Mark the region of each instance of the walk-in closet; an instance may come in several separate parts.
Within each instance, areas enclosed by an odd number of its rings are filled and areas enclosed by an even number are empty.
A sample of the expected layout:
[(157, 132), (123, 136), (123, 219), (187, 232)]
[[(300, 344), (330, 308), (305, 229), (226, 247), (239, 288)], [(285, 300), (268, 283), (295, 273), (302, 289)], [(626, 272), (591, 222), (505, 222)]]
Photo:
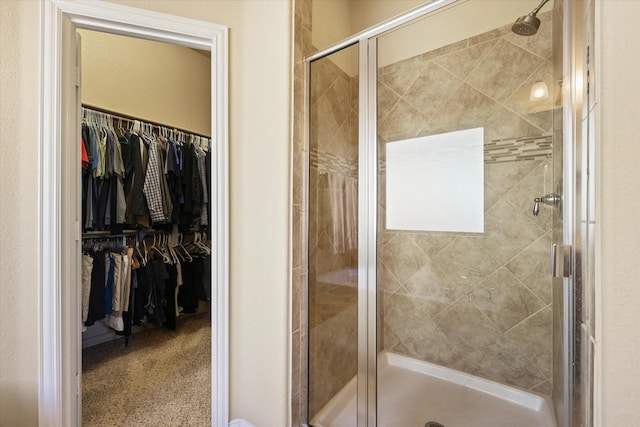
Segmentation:
[(215, 163), (211, 124), (211, 56), (209, 52), (170, 44), (87, 30), (79, 30), (81, 114), (82, 137), (78, 144), (82, 160), (77, 169), (81, 177), (82, 222), (81, 281), (73, 285), (79, 287), (82, 337), (82, 365), (81, 386), (83, 426), (211, 425), (211, 312), (212, 290), (216, 285), (212, 267), (217, 254), (211, 241), (216, 189), (212, 187)]

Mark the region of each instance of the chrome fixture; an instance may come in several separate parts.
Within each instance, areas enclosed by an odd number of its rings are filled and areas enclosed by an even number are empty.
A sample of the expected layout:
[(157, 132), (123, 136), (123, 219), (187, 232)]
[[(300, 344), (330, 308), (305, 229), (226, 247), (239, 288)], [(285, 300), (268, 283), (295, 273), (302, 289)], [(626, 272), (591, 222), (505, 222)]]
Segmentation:
[(549, 0), (542, 0), (534, 10), (527, 15), (519, 17), (513, 25), (511, 29), (515, 33), (519, 35), (527, 36), (531, 36), (537, 33), (538, 29), (540, 25), (540, 21), (536, 15), (540, 10)]
[(551, 193), (544, 196), (540, 197), (534, 199), (534, 203), (533, 214), (534, 216), (538, 216), (540, 203), (552, 206), (560, 205), (561, 201), (561, 197), (557, 194)]

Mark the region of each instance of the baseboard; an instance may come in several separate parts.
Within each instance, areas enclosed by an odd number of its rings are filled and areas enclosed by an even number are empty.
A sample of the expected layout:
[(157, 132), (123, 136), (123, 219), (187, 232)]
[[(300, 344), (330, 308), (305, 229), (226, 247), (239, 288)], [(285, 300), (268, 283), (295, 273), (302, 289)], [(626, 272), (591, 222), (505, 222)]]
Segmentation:
[(254, 425), (247, 421), (243, 419), (233, 419), (235, 420), (231, 420), (229, 424), (230, 427), (255, 427)]

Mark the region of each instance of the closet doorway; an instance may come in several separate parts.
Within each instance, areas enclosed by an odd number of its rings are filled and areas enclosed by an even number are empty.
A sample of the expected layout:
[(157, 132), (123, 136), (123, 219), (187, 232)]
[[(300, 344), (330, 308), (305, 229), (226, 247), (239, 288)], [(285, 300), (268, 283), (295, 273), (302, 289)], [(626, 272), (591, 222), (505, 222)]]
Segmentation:
[(82, 320), (82, 425), (211, 425), (211, 260), (210, 219), (211, 131), (211, 56), (209, 51), (79, 28), (82, 114), (82, 287), (81, 298)]
[[(83, 215), (80, 167), (83, 157), (81, 148), (83, 105), (94, 111), (91, 116), (101, 117), (124, 134), (131, 131), (137, 119), (147, 124), (137, 131), (167, 135), (171, 131), (193, 134), (192, 138), (182, 136), (183, 140), (210, 154), (210, 175), (202, 180), (203, 187), (208, 187), (208, 228), (211, 254), (209, 263), (210, 271), (210, 379), (211, 425), (228, 424), (228, 357), (228, 273), (227, 94), (227, 28), (218, 25), (111, 4), (51, 0), (44, 2), (43, 67), (41, 160), (42, 166), (40, 191), (41, 207), (39, 215), (42, 236), (41, 295), (41, 350), (40, 425), (82, 425), (82, 347), (83, 303), (81, 254), (87, 239), (117, 240), (121, 244), (132, 246), (135, 240), (144, 246), (144, 235), (158, 235), (153, 241), (175, 237), (176, 231), (168, 224), (165, 232), (133, 223), (135, 231), (113, 230), (103, 226), (87, 227), (86, 208)], [(196, 92), (205, 91), (211, 108), (194, 108), (200, 112), (176, 111), (177, 97), (167, 97), (169, 116), (183, 118), (175, 120), (158, 112), (158, 103), (147, 99), (147, 113), (140, 109), (140, 99), (131, 107), (87, 100), (80, 94), (86, 89), (81, 71), (81, 50), (76, 38), (77, 31), (85, 32), (85, 38), (109, 36), (136, 42), (149, 41), (167, 43), (167, 47), (210, 62), (210, 69)], [(118, 98), (114, 90), (108, 89), (109, 83), (122, 90), (126, 85), (114, 78), (114, 73), (106, 74), (115, 81), (106, 82), (102, 90), (105, 96)], [(152, 77), (157, 79), (161, 71), (150, 66), (134, 85), (140, 86)], [(189, 123), (199, 114), (210, 123), (210, 132)], [(87, 345), (106, 340), (108, 333), (92, 336)], [(121, 56), (125, 67), (133, 79), (132, 66)], [(171, 64), (167, 64), (168, 73), (180, 78)], [(153, 371), (153, 367), (138, 366), (128, 368)], [(130, 341), (137, 340), (146, 333), (132, 335)], [(107, 42), (104, 47), (110, 51), (115, 43)], [(106, 236), (88, 234), (98, 231)], [(183, 232), (194, 231), (185, 226)], [(200, 223), (199, 217), (189, 219)]]

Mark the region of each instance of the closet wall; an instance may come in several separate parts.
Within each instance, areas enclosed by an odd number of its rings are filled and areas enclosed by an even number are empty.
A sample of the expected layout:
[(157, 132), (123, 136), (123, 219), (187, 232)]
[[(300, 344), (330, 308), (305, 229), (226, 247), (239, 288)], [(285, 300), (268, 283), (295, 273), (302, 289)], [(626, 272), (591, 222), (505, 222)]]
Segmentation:
[(211, 136), (211, 67), (210, 52), (169, 44), (86, 30), (79, 30), (82, 41), (82, 102), (89, 105), (180, 128), (204, 135)]

